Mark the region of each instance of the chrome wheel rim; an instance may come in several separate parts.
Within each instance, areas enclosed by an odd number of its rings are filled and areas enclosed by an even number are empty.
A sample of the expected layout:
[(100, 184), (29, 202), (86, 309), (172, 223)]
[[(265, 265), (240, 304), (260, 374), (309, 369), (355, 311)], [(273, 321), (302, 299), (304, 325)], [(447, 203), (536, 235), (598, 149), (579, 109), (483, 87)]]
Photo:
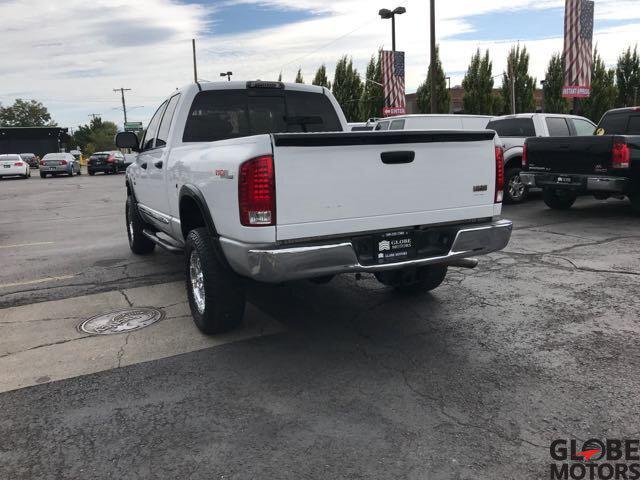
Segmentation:
[(129, 213), (127, 221), (129, 237), (130, 241), (133, 241), (134, 235), (134, 231), (133, 224), (131, 216)]
[(199, 255), (196, 251), (192, 251), (190, 257), (190, 281), (191, 283), (194, 301), (200, 314), (204, 314), (205, 304), (205, 296), (203, 272)]
[(515, 175), (510, 179), (509, 184), (509, 193), (512, 199), (520, 199), (523, 195), (525, 190), (525, 186), (522, 181), (519, 175)]

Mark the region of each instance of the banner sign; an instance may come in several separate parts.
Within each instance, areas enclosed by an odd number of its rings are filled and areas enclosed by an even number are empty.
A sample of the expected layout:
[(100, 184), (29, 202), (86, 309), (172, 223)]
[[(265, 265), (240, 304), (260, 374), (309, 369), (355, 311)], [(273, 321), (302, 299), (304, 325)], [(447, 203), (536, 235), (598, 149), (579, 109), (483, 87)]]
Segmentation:
[(383, 116), (387, 117), (389, 116), (402, 115), (406, 113), (405, 84), (405, 53), (397, 51), (381, 51), (381, 64), (382, 78), (384, 101)]
[(582, 98), (590, 96), (590, 90), (593, 55), (592, 50), (592, 45), (594, 22), (594, 0), (566, 0), (565, 9), (564, 62), (565, 63), (564, 84), (561, 96), (569, 98)]

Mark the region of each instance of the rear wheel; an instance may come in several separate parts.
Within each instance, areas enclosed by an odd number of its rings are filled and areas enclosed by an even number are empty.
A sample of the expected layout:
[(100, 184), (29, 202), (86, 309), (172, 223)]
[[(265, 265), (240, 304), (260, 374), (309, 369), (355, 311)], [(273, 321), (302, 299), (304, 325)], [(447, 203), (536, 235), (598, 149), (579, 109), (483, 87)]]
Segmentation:
[(88, 168), (88, 173), (90, 176), (94, 176), (95, 174), (95, 172), (93, 170), (89, 169)]
[(189, 232), (186, 240), (185, 255), (186, 285), (191, 312), (196, 325), (203, 333), (210, 335), (224, 332), (238, 327), (242, 321), (245, 308), (245, 289), (242, 279), (238, 276), (219, 260), (214, 249), (214, 240), (206, 228), (198, 228)]
[(133, 253), (141, 255), (152, 253), (155, 248), (155, 243), (148, 238), (143, 233), (144, 227), (146, 226), (139, 213), (136, 205), (131, 196), (128, 196), (126, 203), (126, 223), (129, 246)]
[(448, 265), (430, 265), (424, 267), (384, 272), (379, 272), (375, 274), (376, 278), (382, 283), (386, 285), (391, 286), (397, 291), (403, 293), (416, 293), (429, 291), (434, 289), (441, 285), (445, 278), (448, 270)]
[(504, 202), (510, 204), (520, 203), (527, 199), (528, 193), (528, 189), (520, 177), (521, 168), (510, 168), (505, 173)]
[(577, 197), (575, 193), (565, 190), (560, 190), (545, 188), (543, 191), (543, 199), (546, 205), (552, 209), (565, 210), (570, 208), (575, 202)]

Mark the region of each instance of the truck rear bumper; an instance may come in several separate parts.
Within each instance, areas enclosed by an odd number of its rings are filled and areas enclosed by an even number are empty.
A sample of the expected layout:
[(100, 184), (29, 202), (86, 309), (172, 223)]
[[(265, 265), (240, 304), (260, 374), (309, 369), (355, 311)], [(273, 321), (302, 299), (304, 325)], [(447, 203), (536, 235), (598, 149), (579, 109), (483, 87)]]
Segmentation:
[[(521, 172), (520, 177), (525, 186), (542, 188), (549, 187), (566, 189), (574, 191), (578, 193), (593, 192), (626, 193), (631, 187), (631, 181), (627, 178), (602, 175), (586, 175), (542, 173)], [(557, 178), (569, 179), (569, 182), (559, 182)]]
[(488, 223), (460, 226), (448, 252), (442, 255), (415, 258), (411, 260), (380, 264), (361, 264), (351, 239), (334, 243), (280, 248), (272, 246), (259, 247), (234, 241), (220, 237), (220, 244), (231, 267), (240, 275), (264, 282), (273, 283), (352, 272), (373, 272), (402, 269), (437, 264), (453, 263), (457, 260), (471, 256), (483, 255), (503, 249), (508, 244), (512, 230), (512, 222), (507, 220), (499, 220)]

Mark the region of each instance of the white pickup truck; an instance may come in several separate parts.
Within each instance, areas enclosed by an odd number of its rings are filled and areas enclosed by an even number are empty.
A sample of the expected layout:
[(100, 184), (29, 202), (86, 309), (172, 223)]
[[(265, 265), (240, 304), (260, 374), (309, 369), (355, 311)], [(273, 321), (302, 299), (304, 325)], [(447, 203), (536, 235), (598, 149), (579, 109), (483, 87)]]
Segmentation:
[(117, 134), (117, 146), (139, 152), (135, 162), (127, 168), (126, 181), (127, 194), (126, 219), (130, 247), (135, 254), (148, 254), (158, 245), (174, 252), (184, 252), (188, 298), (195, 323), (204, 333), (212, 334), (231, 329), (242, 321), (245, 303), (244, 285), (247, 279), (273, 283), (302, 279), (326, 281), (337, 273), (372, 272), (380, 282), (402, 291), (428, 291), (443, 282), (449, 265), (472, 267), (478, 262), (471, 257), (503, 249), (511, 238), (512, 222), (500, 219), (503, 175), (502, 149), (496, 145), (493, 131), (420, 131), (348, 132), (346, 119), (332, 94), (324, 87), (256, 81), (193, 84), (173, 93), (155, 112), (141, 141), (131, 131)]

